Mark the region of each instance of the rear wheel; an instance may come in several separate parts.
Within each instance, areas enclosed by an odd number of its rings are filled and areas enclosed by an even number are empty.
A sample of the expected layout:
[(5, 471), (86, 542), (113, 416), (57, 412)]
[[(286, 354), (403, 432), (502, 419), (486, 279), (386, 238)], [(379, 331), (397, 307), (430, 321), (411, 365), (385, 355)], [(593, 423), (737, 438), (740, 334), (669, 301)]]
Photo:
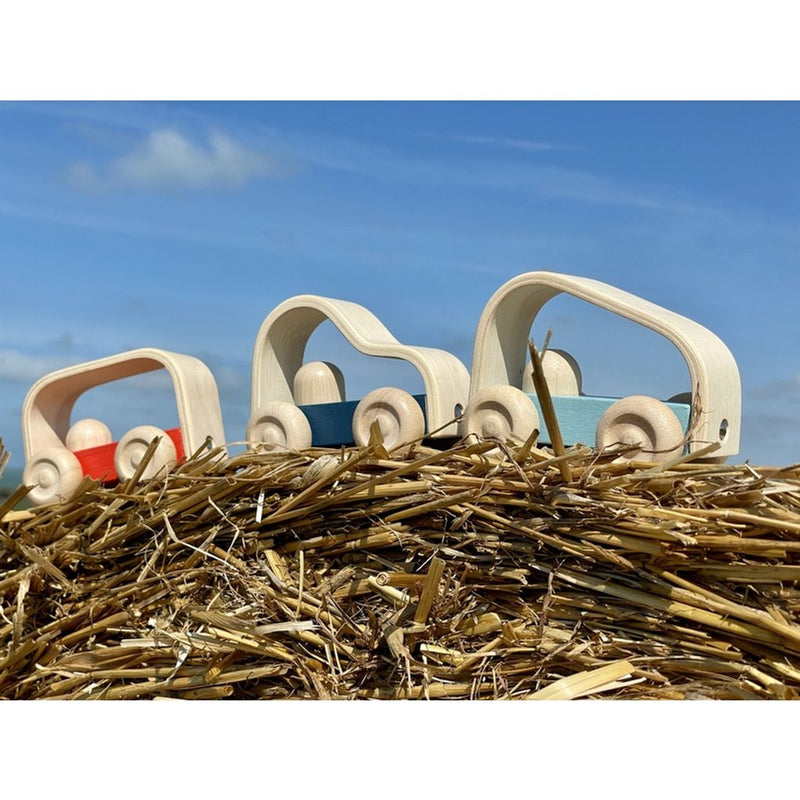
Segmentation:
[(148, 448), (153, 440), (160, 436), (159, 443), (140, 476), (141, 480), (148, 480), (160, 474), (164, 474), (177, 463), (177, 451), (174, 443), (165, 431), (155, 426), (143, 425), (134, 428), (127, 432), (120, 440), (115, 450), (114, 457), (115, 469), (120, 480), (128, 480), (133, 477), (140, 465)]
[(99, 420), (90, 418), (84, 418), (76, 421), (69, 429), (65, 438), (65, 443), (68, 449), (74, 452), (108, 444), (114, 441), (109, 427)]
[(326, 403), (341, 402), (345, 400), (345, 387), (343, 374), (340, 369), (330, 362), (314, 361), (302, 365), (295, 375), (293, 384), (294, 400), (298, 406)]
[(251, 446), (262, 445), (268, 449), (281, 450), (303, 450), (312, 446), (312, 431), (309, 421), (300, 409), (293, 403), (275, 400), (265, 404), (251, 416), (246, 431), (246, 439)]
[[(580, 368), (576, 359), (566, 351), (555, 349), (547, 349), (542, 358), (542, 366), (551, 396), (580, 396), (582, 391), (582, 376)], [(522, 387), (523, 392), (530, 394), (535, 394), (535, 389), (532, 377), (532, 365), (528, 360), (523, 378)]]

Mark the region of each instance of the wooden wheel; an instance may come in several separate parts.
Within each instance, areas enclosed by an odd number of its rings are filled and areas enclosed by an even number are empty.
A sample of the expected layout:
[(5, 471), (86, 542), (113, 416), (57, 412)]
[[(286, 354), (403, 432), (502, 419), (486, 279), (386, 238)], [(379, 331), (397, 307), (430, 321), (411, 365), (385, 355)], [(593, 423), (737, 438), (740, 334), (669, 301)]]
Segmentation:
[(601, 417), (596, 430), (596, 446), (601, 449), (618, 443), (627, 444), (639, 444), (640, 448), (620, 457), (627, 460), (638, 460), (662, 463), (671, 459), (680, 454), (684, 445), (684, 432), (682, 424), (672, 410), (664, 403), (650, 396), (634, 395), (618, 400), (607, 409)]
[(85, 418), (77, 421), (70, 427), (65, 438), (65, 443), (68, 449), (73, 452), (113, 443), (113, 436), (108, 426), (100, 420), (89, 418)]
[(465, 434), (475, 434), (481, 438), (492, 438), (504, 441), (510, 436), (523, 441), (527, 439), (533, 429), (539, 426), (538, 414), (532, 401), (523, 391), (508, 385), (497, 385), (480, 390), (471, 400), (464, 414), (463, 427)]
[(246, 430), (246, 440), (253, 445), (261, 444), (269, 449), (284, 450), (302, 450), (312, 446), (312, 431), (309, 421), (300, 409), (292, 403), (284, 401), (270, 401), (257, 410), (251, 417)]
[(693, 401), (693, 396), (692, 392), (680, 392), (668, 398), (667, 402), (674, 403), (680, 403), (688, 405), (691, 405)]
[(345, 400), (345, 389), (344, 378), (341, 370), (332, 363), (320, 361), (313, 361), (305, 364), (295, 374), (293, 386), (295, 403), (299, 406), (326, 403), (341, 402)]
[[(575, 358), (564, 350), (547, 349), (542, 358), (542, 366), (551, 395), (556, 396), (580, 396), (582, 392), (582, 376), (580, 368)], [(529, 394), (534, 394), (535, 390), (532, 377), (532, 367), (529, 359), (523, 376), (522, 391)]]
[(174, 443), (165, 431), (155, 426), (148, 425), (136, 426), (126, 433), (120, 440), (114, 452), (114, 462), (116, 471), (120, 480), (129, 480), (137, 471), (148, 448), (155, 438), (160, 437), (160, 441), (141, 475), (141, 480), (148, 480), (159, 474), (163, 474), (177, 463), (177, 451)]
[(398, 388), (385, 387), (374, 390), (366, 395), (359, 403), (353, 415), (352, 428), (354, 440), (358, 446), (364, 446), (369, 442), (371, 425), (377, 421), (382, 432), (386, 449), (390, 450), (399, 445), (421, 439), (425, 432), (425, 418), (421, 407), (411, 394)]
[(59, 447), (44, 448), (34, 454), (23, 471), (23, 484), (33, 487), (27, 496), (34, 505), (43, 505), (69, 499), (81, 483), (83, 476), (82, 468), (76, 456), (69, 450)]

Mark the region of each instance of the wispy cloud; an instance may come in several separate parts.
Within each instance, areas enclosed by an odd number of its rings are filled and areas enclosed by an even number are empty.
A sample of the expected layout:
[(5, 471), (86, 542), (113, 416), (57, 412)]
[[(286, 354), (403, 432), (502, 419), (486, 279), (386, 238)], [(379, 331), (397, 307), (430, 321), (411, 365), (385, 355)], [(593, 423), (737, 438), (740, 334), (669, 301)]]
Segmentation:
[[(737, 459), (745, 457), (755, 464), (791, 464), (798, 463), (800, 450), (800, 433), (798, 435), (797, 416), (783, 410), (767, 411), (755, 409), (749, 412), (743, 413), (740, 455)], [(756, 456), (750, 457), (755, 452)]]
[(72, 184), (86, 191), (97, 191), (120, 187), (201, 189), (217, 187), (239, 188), (250, 180), (281, 177), (295, 164), (356, 174), (378, 181), (429, 187), (452, 186), (498, 189), (593, 204), (625, 206), (661, 211), (719, 216), (719, 210), (705, 206), (672, 187), (622, 180), (590, 171), (538, 163), (491, 159), (491, 150), (505, 149), (521, 153), (547, 152), (574, 149), (572, 145), (544, 140), (476, 134), (425, 132), (421, 135), (480, 147), (482, 158), (469, 158), (463, 152), (448, 159), (412, 155), (381, 144), (328, 135), (309, 134), (258, 124), (237, 127), (233, 136), (218, 131), (219, 120), (212, 115), (185, 110), (183, 124), (215, 130), (202, 145), (166, 124), (149, 134), (145, 141), (101, 169), (87, 162), (73, 163), (69, 173)]
[(756, 398), (764, 400), (774, 400), (792, 397), (800, 398), (800, 372), (789, 378), (775, 380), (768, 384), (760, 387), (755, 387), (750, 390), (750, 395)]
[(69, 179), (74, 187), (87, 191), (101, 191), (120, 188), (150, 189), (167, 188), (177, 189), (240, 188), (252, 179), (279, 177), (284, 172), (283, 165), (274, 157), (246, 147), (219, 131), (210, 132), (206, 145), (198, 144), (176, 131), (168, 129), (161, 129), (151, 132), (146, 140), (127, 154), (113, 160), (102, 170), (85, 161), (74, 163), (69, 169)]
[(449, 134), (442, 134), (426, 132), (425, 137), (472, 145), (531, 152), (539, 152), (555, 150), (575, 149), (569, 145), (545, 141), (483, 135)]
[(14, 349), (0, 349), (0, 382), (19, 384), (25, 384), (32, 383), (43, 376), (67, 365), (63, 356), (51, 356), (31, 354)]
[[(76, 354), (66, 355), (35, 353), (16, 348), (0, 349), (0, 383), (30, 385), (42, 377), (58, 370), (100, 357), (109, 353)], [(162, 370), (134, 378), (138, 391), (161, 393), (171, 389), (171, 381), (168, 374)]]
[(246, 235), (150, 222), (145, 220), (133, 220), (112, 215), (101, 215), (65, 210), (51, 206), (36, 206), (19, 202), (7, 202), (0, 199), (0, 216), (23, 220), (48, 223), (82, 229), (120, 234), (132, 237), (150, 237), (194, 243), (226, 246), (273, 253), (291, 253), (295, 251), (285, 234), (275, 234), (274, 240), (265, 235), (252, 234)]
[[(375, 180), (430, 188), (445, 187), (467, 187), (517, 192), (594, 204), (623, 206), (671, 212), (720, 216), (720, 210), (699, 203), (672, 187), (618, 179), (593, 172), (545, 164), (486, 158), (469, 158), (462, 155), (446, 158), (411, 155), (385, 146), (351, 139), (295, 133), (258, 125), (259, 135), (276, 147), (285, 147), (298, 159), (314, 167), (357, 174)], [(508, 139), (504, 141), (522, 144), (521, 140)], [(493, 137), (477, 137), (490, 142)]]
[[(19, 348), (0, 349), (0, 384), (30, 385), (44, 376), (61, 369), (90, 361), (111, 354), (107, 352), (84, 352), (79, 355), (74, 353), (69, 356), (29, 352)], [(249, 387), (249, 376), (247, 368), (240, 363), (232, 365), (223, 362), (220, 356), (204, 353), (201, 358), (212, 370), (220, 393), (234, 399), (246, 398)], [(166, 370), (161, 369), (123, 379), (113, 384), (113, 392), (118, 390), (123, 394), (130, 394), (132, 385), (136, 387), (135, 395), (140, 393), (171, 396), (175, 393), (172, 379)]]
[(506, 273), (498, 263), (498, 252), (525, 265), (531, 252), (554, 254), (565, 251), (589, 254), (596, 250), (597, 242), (591, 235), (530, 230), (501, 236), (445, 230), (344, 222), (332, 215), (323, 219), (289, 217), (262, 223), (259, 230), (229, 231), (222, 226), (218, 229), (200, 226), (182, 226), (163, 221), (151, 221), (104, 213), (98, 214), (0, 200), (0, 217), (54, 225), (101, 233), (120, 234), (133, 239), (143, 237), (194, 244), (220, 246), (321, 263), (341, 252), (347, 252), (350, 264), (373, 267), (390, 259), (394, 264), (415, 265), (425, 269), (448, 270), (495, 276)]
[[(276, 177), (298, 162), (314, 167), (357, 174), (373, 180), (434, 188), (441, 186), (461, 186), (512, 191), (599, 205), (610, 205), (721, 218), (725, 213), (674, 186), (621, 179), (592, 170), (581, 170), (523, 159), (491, 158), (501, 148), (519, 153), (543, 153), (579, 149), (574, 145), (542, 139), (466, 133), (419, 132), (420, 136), (472, 145), (479, 149), (478, 158), (469, 158), (464, 149), (450, 157), (413, 155), (383, 144), (325, 134), (309, 134), (260, 123), (247, 124), (221, 119), (216, 114), (190, 107), (148, 106), (146, 115), (137, 104), (122, 104), (119, 108), (103, 109), (103, 118), (93, 105), (61, 108), (43, 107), (39, 113), (57, 113), (69, 119), (88, 120), (101, 125), (111, 120), (134, 134), (156, 116), (158, 128), (128, 154), (111, 161), (102, 170), (85, 161), (72, 165), (70, 174), (75, 186), (94, 191), (121, 186), (199, 188), (218, 186), (241, 186), (250, 179)], [(212, 133), (206, 144), (200, 144), (175, 130), (218, 130), (223, 123), (228, 133)]]

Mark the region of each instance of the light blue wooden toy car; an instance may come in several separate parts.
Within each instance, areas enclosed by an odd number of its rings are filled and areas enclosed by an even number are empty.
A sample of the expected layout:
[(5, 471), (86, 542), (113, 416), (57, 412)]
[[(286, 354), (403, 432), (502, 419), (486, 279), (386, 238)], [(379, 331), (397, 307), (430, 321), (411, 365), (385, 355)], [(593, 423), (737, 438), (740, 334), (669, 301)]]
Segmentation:
[(511, 279), (496, 291), (481, 314), (474, 343), (470, 393), (462, 424), (462, 433), (486, 437), (526, 439), (534, 428), (541, 429), (540, 441), (548, 443), (541, 406), (533, 388), (527, 359), (529, 330), (545, 303), (562, 291), (654, 330), (673, 343), (686, 361), (693, 391), (665, 402), (642, 394), (622, 399), (582, 395), (580, 370), (572, 357), (561, 351), (546, 351), (543, 363), (564, 444), (594, 444), (601, 449), (618, 443), (641, 446), (627, 455), (638, 460), (665, 461), (678, 455), (715, 447), (709, 457), (719, 461), (738, 452), (741, 410), (741, 386), (737, 364), (725, 344), (713, 333), (692, 320), (597, 280), (548, 272), (530, 272)]

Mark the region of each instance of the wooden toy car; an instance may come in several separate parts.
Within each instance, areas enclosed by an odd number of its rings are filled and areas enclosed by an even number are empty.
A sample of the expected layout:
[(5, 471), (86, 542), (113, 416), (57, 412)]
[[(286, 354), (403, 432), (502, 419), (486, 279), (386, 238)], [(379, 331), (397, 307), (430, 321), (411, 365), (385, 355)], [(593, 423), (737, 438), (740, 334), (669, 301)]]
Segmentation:
[[(216, 382), (207, 366), (195, 357), (151, 348), (141, 348), (59, 370), (39, 379), (29, 391), (23, 404), (22, 427), (26, 462), (22, 483), (32, 487), (28, 497), (36, 506), (71, 497), (85, 475), (108, 484), (134, 477), (143, 457), (154, 437), (162, 437), (152, 457), (139, 477), (146, 480), (173, 466), (185, 456), (201, 449), (209, 436), (215, 446), (224, 446), (225, 438)], [(84, 418), (71, 424), (71, 413), (78, 398), (89, 389), (106, 383), (165, 368), (172, 379), (176, 398), (180, 427), (166, 431), (150, 425), (136, 426), (115, 443), (109, 429), (102, 421)]]
[(641, 444), (641, 450), (630, 454), (640, 460), (665, 461), (684, 452), (695, 452), (712, 443), (720, 444), (712, 457), (717, 460), (738, 453), (741, 410), (741, 386), (737, 365), (730, 351), (716, 335), (692, 320), (597, 280), (548, 272), (531, 272), (514, 277), (494, 293), (481, 315), (475, 337), (469, 401), (464, 416), (462, 432), (502, 438), (511, 435), (524, 441), (535, 427), (546, 433), (539, 423), (541, 409), (526, 368), (528, 336), (535, 318), (545, 303), (562, 291), (640, 324), (663, 335), (678, 348), (688, 367), (693, 392), (676, 396), (665, 402), (641, 394), (620, 399), (582, 395), (580, 369), (574, 359), (562, 351), (546, 351), (543, 364), (565, 444), (594, 442), (599, 449), (616, 443)]
[[(369, 310), (355, 303), (313, 295), (300, 295), (284, 301), (266, 317), (258, 333), (253, 353), (251, 413), (245, 437), (252, 447), (260, 443), (279, 448), (301, 449), (313, 446), (366, 445), (372, 424), (378, 421), (387, 449), (427, 436), (434, 438), (456, 437), (458, 433), (456, 417), (460, 416), (468, 395), (469, 375), (465, 366), (453, 355), (442, 350), (402, 345)], [(412, 395), (398, 388), (386, 387), (374, 390), (359, 401), (346, 401), (342, 372), (331, 363), (318, 361), (302, 364), (306, 346), (313, 331), (325, 320), (330, 320), (350, 344), (365, 355), (403, 360), (413, 365), (423, 377), (424, 395)]]

